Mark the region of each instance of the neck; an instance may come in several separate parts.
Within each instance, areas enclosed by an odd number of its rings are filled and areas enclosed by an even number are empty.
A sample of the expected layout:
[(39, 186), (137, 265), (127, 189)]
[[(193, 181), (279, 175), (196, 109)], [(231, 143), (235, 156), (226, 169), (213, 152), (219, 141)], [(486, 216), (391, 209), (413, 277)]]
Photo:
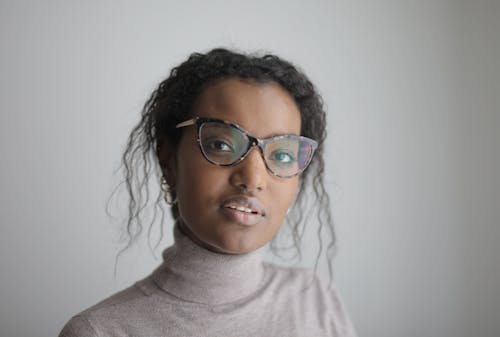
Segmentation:
[(232, 302), (245, 297), (256, 291), (263, 280), (262, 248), (249, 253), (236, 255), (217, 253), (209, 250), (197, 244), (179, 229), (178, 225), (174, 225), (174, 244), (163, 252), (163, 264), (154, 272), (154, 281), (164, 290), (173, 296), (180, 298), (186, 301), (214, 305)]

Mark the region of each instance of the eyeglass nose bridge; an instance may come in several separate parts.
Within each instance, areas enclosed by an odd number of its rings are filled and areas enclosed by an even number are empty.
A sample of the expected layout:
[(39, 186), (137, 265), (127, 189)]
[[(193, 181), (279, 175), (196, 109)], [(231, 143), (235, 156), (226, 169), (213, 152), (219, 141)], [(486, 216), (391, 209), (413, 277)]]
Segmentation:
[(254, 147), (257, 147), (260, 154), (262, 160), (267, 171), (269, 171), (271, 174), (279, 176), (278, 174), (273, 171), (266, 159), (265, 153), (265, 149), (266, 145), (273, 139), (259, 139), (250, 135), (246, 134), (250, 142), (248, 149), (244, 155), (235, 163), (232, 165), (236, 165), (240, 163), (247, 158), (250, 153)]
[(245, 159), (250, 153), (254, 147), (258, 147), (259, 153), (260, 153), (265, 165), (267, 169), (269, 169), (268, 165), (265, 159), (264, 150), (264, 148), (266, 144), (265, 142), (252, 136), (247, 134), (248, 140), (249, 138), (250, 144), (246, 152), (237, 162), (238, 163), (239, 163)]

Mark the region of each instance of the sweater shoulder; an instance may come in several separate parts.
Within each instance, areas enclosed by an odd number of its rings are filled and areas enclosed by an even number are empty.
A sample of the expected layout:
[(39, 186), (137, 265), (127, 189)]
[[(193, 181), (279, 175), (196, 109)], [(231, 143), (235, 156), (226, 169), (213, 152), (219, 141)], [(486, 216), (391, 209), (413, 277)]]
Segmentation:
[(153, 292), (154, 287), (152, 285), (149, 277), (136, 282), (132, 285), (102, 300), (96, 304), (81, 312), (79, 315), (85, 316), (89, 316), (96, 312), (105, 311), (111, 309), (115, 310), (120, 307), (127, 307), (139, 301), (147, 299)]
[(98, 336), (96, 331), (92, 324), (89, 322), (87, 318), (79, 314), (74, 316), (68, 321), (60, 332), (59, 337), (96, 337)]
[(285, 267), (272, 264), (266, 262), (265, 267), (268, 271), (269, 276), (269, 289), (273, 296), (273, 301), (280, 302), (290, 310), (297, 310), (297, 317), (311, 314), (315, 317), (320, 317), (320, 325), (329, 325), (335, 336), (357, 336), (349, 315), (339, 292), (334, 282), (327, 283), (312, 270), (300, 267)]
[(94, 337), (101, 336), (99, 329), (103, 322), (112, 323), (117, 321), (115, 316), (120, 316), (124, 318), (138, 306), (147, 306), (147, 302), (153, 293), (154, 289), (151, 279), (147, 277), (120, 291), (106, 298), (86, 309), (73, 316), (64, 326), (58, 337)]
[(301, 267), (296, 267), (282, 266), (267, 262), (265, 262), (264, 267), (268, 276), (269, 281), (277, 286), (290, 290), (296, 289), (297, 290), (304, 286), (316, 288), (316, 289), (323, 288), (323, 284), (318, 275), (309, 269)]

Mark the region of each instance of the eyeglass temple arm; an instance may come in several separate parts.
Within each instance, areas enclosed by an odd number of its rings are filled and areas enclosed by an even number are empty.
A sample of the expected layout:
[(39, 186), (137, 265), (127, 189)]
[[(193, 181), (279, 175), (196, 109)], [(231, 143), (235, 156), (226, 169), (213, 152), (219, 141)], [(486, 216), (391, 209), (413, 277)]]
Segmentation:
[(181, 128), (187, 126), (196, 124), (196, 120), (197, 120), (195, 117), (194, 119), (188, 120), (177, 124), (176, 127), (177, 128)]

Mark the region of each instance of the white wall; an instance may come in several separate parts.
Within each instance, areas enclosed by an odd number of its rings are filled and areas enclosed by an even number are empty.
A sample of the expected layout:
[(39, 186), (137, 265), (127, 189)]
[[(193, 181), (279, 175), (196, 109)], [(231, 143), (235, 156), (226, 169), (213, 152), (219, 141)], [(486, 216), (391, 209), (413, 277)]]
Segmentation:
[[(301, 65), (319, 87), (329, 108), (328, 181), (339, 239), (339, 252), (335, 265), (335, 277), (361, 336), (382, 337), (415, 336), (492, 337), (500, 334), (500, 201), (500, 41), (499, 1), (362, 1), (134, 1), (1, 1), (0, 6), (0, 222), (0, 336), (55, 336), (71, 315), (143, 277), (157, 265), (145, 244), (129, 252), (120, 262), (116, 280), (112, 277), (118, 225), (105, 216), (104, 205), (117, 179), (113, 174), (126, 138), (147, 96), (172, 67), (191, 53), (217, 46), (270, 50)], [(314, 248), (306, 254), (306, 264), (313, 265)], [(161, 247), (172, 242), (166, 237)]]

